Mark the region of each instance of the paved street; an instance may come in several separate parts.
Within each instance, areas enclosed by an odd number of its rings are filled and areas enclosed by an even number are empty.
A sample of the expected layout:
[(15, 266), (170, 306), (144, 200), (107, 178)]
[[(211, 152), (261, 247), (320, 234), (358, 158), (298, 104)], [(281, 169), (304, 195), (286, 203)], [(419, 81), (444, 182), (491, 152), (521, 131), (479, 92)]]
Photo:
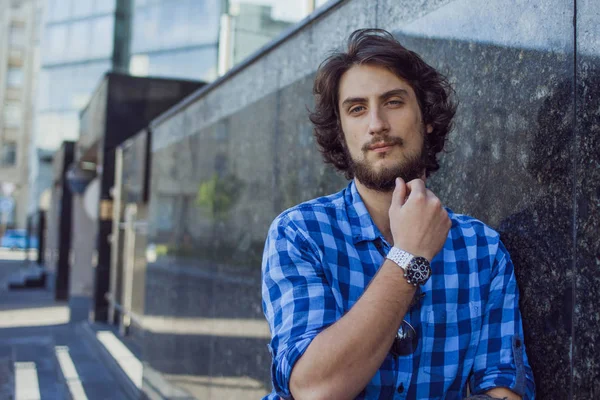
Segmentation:
[[(10, 399), (8, 387), (15, 385), (14, 399), (21, 400), (97, 399), (116, 400), (126, 398), (121, 392), (105, 365), (100, 362), (97, 354), (81, 336), (75, 324), (69, 324), (69, 312), (66, 304), (54, 302), (52, 293), (44, 289), (8, 290), (0, 285), (0, 399)], [(0, 260), (0, 283), (5, 281), (13, 274), (26, 266), (23, 261), (13, 260)], [(6, 377), (14, 371), (14, 381)]]

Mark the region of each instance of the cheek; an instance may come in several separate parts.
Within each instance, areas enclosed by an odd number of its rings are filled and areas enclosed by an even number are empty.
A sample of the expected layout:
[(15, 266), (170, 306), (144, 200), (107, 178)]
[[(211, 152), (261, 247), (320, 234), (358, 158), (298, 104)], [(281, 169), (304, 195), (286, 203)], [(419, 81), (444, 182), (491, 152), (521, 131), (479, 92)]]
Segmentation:
[(344, 139), (345, 143), (342, 144), (352, 153), (354, 153), (358, 145), (359, 149), (361, 145), (359, 144), (360, 140), (360, 135), (357, 134), (357, 129), (351, 124), (343, 123), (342, 121), (341, 126), (343, 136), (344, 134)]
[(359, 139), (357, 136), (353, 136), (351, 135), (348, 137), (347, 135), (347, 146), (348, 150), (352, 155), (357, 156), (363, 153), (361, 149), (363, 144)]

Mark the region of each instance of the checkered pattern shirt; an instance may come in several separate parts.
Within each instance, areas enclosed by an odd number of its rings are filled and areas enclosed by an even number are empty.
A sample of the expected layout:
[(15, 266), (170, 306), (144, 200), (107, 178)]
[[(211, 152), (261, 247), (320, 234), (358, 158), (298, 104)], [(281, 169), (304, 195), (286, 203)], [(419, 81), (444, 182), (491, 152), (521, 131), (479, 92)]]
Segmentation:
[[(453, 223), (443, 248), (431, 262), (432, 276), (421, 289), (422, 297), (419, 303), (412, 307), (404, 319), (414, 326), (420, 341), (414, 354), (395, 357), (390, 353), (357, 399), (463, 399), (469, 384), (472, 394), (479, 394), (495, 387), (507, 387), (527, 399), (533, 399), (535, 391), (532, 372), (528, 362), (523, 341), (523, 331), (518, 303), (519, 295), (512, 262), (497, 233), (478, 220), (447, 210)], [(373, 222), (353, 182), (338, 193), (301, 204), (282, 213), (271, 225), (265, 245), (262, 269), (263, 309), (270, 326), (272, 337), (269, 347), (272, 357), (271, 373), (273, 390), (265, 399), (292, 399), (289, 386), (292, 368), (318, 334), (339, 319), (357, 302), (384, 261), (390, 247)]]

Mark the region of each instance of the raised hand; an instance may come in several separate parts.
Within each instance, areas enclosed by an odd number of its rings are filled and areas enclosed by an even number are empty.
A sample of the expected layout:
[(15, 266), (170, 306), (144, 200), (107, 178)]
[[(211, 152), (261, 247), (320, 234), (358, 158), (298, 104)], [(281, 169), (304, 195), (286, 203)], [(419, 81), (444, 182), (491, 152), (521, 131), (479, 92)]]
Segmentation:
[(430, 262), (443, 246), (451, 226), (451, 221), (441, 202), (433, 192), (425, 187), (424, 182), (419, 178), (406, 183), (400, 178), (396, 178), (396, 186), (392, 198), (392, 203), (389, 210), (390, 226), (395, 246), (416, 256), (426, 257)]

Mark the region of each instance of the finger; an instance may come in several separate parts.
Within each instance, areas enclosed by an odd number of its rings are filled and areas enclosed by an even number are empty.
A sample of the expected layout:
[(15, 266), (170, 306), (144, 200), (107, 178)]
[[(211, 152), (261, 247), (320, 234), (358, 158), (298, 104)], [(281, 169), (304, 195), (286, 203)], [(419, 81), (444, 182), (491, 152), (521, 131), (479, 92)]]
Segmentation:
[(438, 199), (434, 192), (429, 189), (425, 189), (426, 194), (427, 198), (432, 200), (437, 199)]
[(414, 179), (406, 184), (408, 188), (410, 191), (410, 196), (418, 194), (425, 195), (426, 195), (426, 190), (424, 182), (420, 179)]
[(401, 206), (403, 206), (406, 200), (407, 188), (405, 183), (403, 179), (398, 177), (395, 182), (396, 184), (392, 197), (392, 204), (398, 204)]

